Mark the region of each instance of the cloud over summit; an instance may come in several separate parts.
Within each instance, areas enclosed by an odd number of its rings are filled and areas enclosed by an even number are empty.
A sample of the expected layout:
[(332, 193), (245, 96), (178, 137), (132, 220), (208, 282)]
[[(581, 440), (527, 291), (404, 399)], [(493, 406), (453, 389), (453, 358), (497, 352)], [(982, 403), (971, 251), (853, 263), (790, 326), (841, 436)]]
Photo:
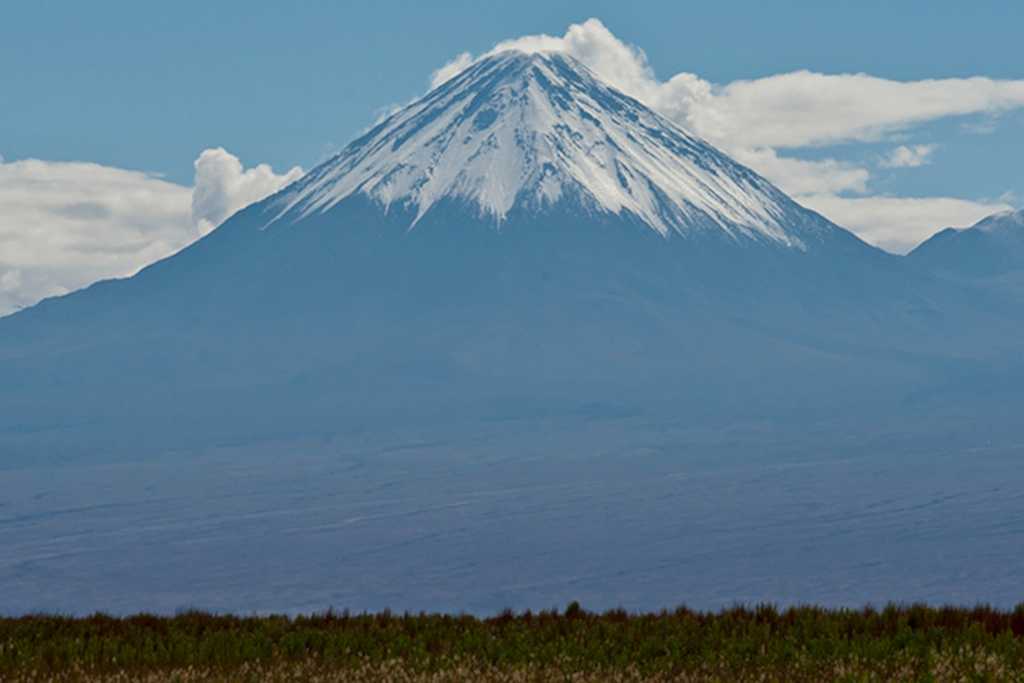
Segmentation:
[[(871, 196), (871, 170), (862, 164), (833, 158), (801, 159), (786, 152), (838, 144), (879, 142), (925, 123), (949, 117), (983, 114), (992, 116), (1024, 106), (1024, 80), (999, 80), (982, 77), (897, 81), (861, 73), (827, 74), (804, 70), (723, 84), (712, 83), (695, 74), (685, 72), (658, 79), (642, 50), (619, 39), (600, 20), (593, 18), (570, 26), (563, 36), (532, 35), (499, 42), (488, 54), (502, 50), (559, 51), (574, 56), (615, 87), (636, 98), (760, 172), (795, 197), (878, 245), (903, 252), (929, 236), (938, 227), (958, 219), (972, 222), (1006, 206), (999, 202), (981, 202), (945, 197), (892, 198)], [(898, 147), (882, 166), (914, 169), (927, 163), (933, 148), (927, 145)], [(473, 56), (464, 52), (436, 72), (431, 82), (437, 85), (439, 76), (449, 78), (475, 61)], [(943, 209), (957, 208), (947, 220), (930, 223)], [(887, 221), (866, 223), (884, 214), (885, 209), (898, 209)]]

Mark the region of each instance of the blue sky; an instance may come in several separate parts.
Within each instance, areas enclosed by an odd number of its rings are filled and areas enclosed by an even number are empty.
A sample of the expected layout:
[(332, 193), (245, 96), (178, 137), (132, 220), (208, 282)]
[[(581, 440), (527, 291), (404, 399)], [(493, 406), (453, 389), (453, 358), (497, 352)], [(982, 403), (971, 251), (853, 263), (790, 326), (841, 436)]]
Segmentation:
[[(746, 2), (652, 2), (646, 3), (529, 1), (482, 4), (478, 2), (178, 2), (160, 4), (117, 1), (16, 3), (5, 8), (0, 50), (6, 105), (0, 112), (0, 152), (7, 158), (73, 159), (162, 172), (175, 181), (190, 182), (195, 154), (204, 147), (223, 146), (247, 158), (278, 166), (312, 165), (329, 149), (345, 143), (372, 120), (377, 109), (422, 93), (430, 72), (464, 49), (478, 54), (503, 39), (534, 33), (562, 34), (568, 25), (595, 16), (620, 38), (643, 49), (659, 76), (691, 71), (717, 84), (806, 68), (827, 73), (863, 72), (898, 80), (982, 75), (1013, 80), (1024, 77), (1019, 28), (1024, 24), (1024, 5), (1012, 2)], [(1013, 163), (986, 150), (985, 159), (1009, 175)], [(984, 192), (975, 174), (963, 174), (961, 180)], [(1018, 118), (1015, 127), (1013, 140), (1024, 141), (1024, 131)], [(992, 139), (971, 143), (1002, 147)]]
[[(433, 72), (463, 52), (479, 55), (501, 41), (540, 33), (563, 37), (571, 25), (596, 17), (607, 35), (588, 24), (582, 49), (610, 65), (620, 44), (642, 50), (649, 73), (640, 80), (614, 84), (670, 110), (693, 93), (652, 86), (679, 74), (691, 74), (718, 94), (701, 109), (675, 117), (811, 205), (875, 243), (903, 252), (933, 227), (963, 224), (990, 209), (1020, 205), (1024, 190), (1024, 112), (1016, 90), (996, 91), (960, 80), (976, 76), (1024, 86), (1020, 41), (1024, 4), (1011, 2), (714, 2), (396, 2), (179, 2), (161, 4), (114, 1), (90, 3), (36, 1), (5, 6), (0, 31), (0, 156), (0, 233), (66, 231), (0, 256), (0, 311), (83, 284), (90, 278), (129, 273), (149, 259), (179, 248), (245, 202), (275, 188), (293, 167), (308, 169), (342, 146), (387, 109), (425, 92)], [(160, 195), (161, 219), (116, 204), (92, 215), (154, 226), (152, 231), (84, 223), (87, 212), (73, 210), (74, 225), (58, 225), (69, 210), (16, 213), (13, 208), (34, 201), (28, 190), (54, 174), (73, 179), (78, 204), (129, 184), (128, 171), (137, 171), (140, 195)], [(72, 252), (82, 240), (111, 241), (111, 252), (125, 253), (124, 238), (136, 245), (131, 258), (116, 258), (46, 279), (47, 247), (75, 229)], [(797, 139), (757, 131), (762, 112), (801, 132), (817, 120), (851, 118), (841, 129)], [(827, 76), (866, 74), (874, 81), (775, 79), (801, 70)], [(875, 107), (900, 109), (877, 125), (857, 120)], [(846, 93), (835, 101), (800, 103), (831, 87)], [(928, 79), (942, 79), (936, 89), (950, 100), (932, 109)], [(978, 97), (985, 101), (966, 114), (956, 111), (958, 103)], [(708, 111), (729, 118), (731, 127), (711, 127)], [(220, 148), (225, 155), (208, 154), (203, 169), (196, 167), (201, 152)], [(826, 188), (807, 182), (831, 174), (837, 179)], [(736, 82), (753, 81), (759, 87), (727, 89)], [(78, 171), (56, 162), (89, 162)], [(201, 176), (212, 183), (194, 198)], [(895, 199), (948, 199), (912, 204)], [(850, 96), (865, 104), (851, 114)], [(48, 163), (30, 167), (17, 163), (32, 159)], [(811, 162), (798, 170), (791, 161)]]

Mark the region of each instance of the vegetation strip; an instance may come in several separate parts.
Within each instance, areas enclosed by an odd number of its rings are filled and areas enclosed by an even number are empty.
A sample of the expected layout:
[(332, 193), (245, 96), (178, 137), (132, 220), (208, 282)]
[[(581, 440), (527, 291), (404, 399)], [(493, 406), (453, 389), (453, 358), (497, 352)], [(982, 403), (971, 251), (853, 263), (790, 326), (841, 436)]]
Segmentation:
[(77, 681), (380, 680), (435, 681), (476, 680), (573, 681), (744, 680), (812, 681), (827, 680), (1024, 680), (1024, 604), (1012, 611), (915, 606), (836, 611), (807, 606), (777, 611), (775, 607), (735, 608), (712, 614), (682, 609), (654, 614), (588, 613), (574, 603), (563, 612), (507, 613), (483, 620), (469, 616), (326, 613), (292, 618), (283, 616), (239, 617), (190, 612), (171, 617), (144, 615), (120, 618), (101, 615), (79, 618), (40, 615), (0, 619), (0, 681)]

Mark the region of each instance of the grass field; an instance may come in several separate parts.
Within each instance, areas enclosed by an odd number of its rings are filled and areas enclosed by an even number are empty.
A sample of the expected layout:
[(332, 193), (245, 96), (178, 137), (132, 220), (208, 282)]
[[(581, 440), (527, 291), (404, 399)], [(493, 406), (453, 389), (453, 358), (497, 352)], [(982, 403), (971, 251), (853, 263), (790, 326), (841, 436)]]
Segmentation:
[(467, 616), (328, 613), (305, 617), (240, 617), (191, 612), (169, 617), (139, 615), (122, 619), (99, 615), (83, 618), (36, 616), (0, 619), (0, 680), (7, 681), (572, 681), (1003, 681), (1024, 680), (1024, 605), (1009, 613), (983, 607), (969, 609), (916, 606), (855, 610), (828, 610), (812, 607), (778, 610), (769, 606), (704, 613), (681, 609), (657, 614), (589, 613), (574, 604), (563, 611), (499, 615), (485, 620)]

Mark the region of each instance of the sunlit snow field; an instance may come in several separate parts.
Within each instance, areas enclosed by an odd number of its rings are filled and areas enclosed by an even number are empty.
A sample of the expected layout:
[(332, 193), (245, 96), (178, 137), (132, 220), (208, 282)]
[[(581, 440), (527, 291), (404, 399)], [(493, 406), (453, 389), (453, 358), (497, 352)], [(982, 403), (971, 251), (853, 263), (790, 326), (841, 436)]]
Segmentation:
[(736, 602), (821, 603), (832, 606), (906, 601), (971, 604), (983, 600), (1006, 608), (1024, 599), (1019, 580), (1024, 571), (1024, 471), (1019, 465), (1024, 446), (959, 443), (925, 445), (893, 444), (867, 452), (861, 443), (819, 454), (807, 445), (769, 439), (753, 426), (725, 435), (678, 431), (626, 419), (550, 423), (538, 420), (483, 425), (456, 443), (415, 429), (385, 439), (354, 435), (310, 443), (227, 446), (200, 454), (165, 454), (138, 462), (0, 470), (0, 611), (9, 615), (39, 610), (65, 613), (157, 611), (167, 613), (189, 607), (240, 612), (307, 612), (327, 609), (495, 612), (503, 608), (546, 608), (577, 600), (589, 608), (722, 607)]

